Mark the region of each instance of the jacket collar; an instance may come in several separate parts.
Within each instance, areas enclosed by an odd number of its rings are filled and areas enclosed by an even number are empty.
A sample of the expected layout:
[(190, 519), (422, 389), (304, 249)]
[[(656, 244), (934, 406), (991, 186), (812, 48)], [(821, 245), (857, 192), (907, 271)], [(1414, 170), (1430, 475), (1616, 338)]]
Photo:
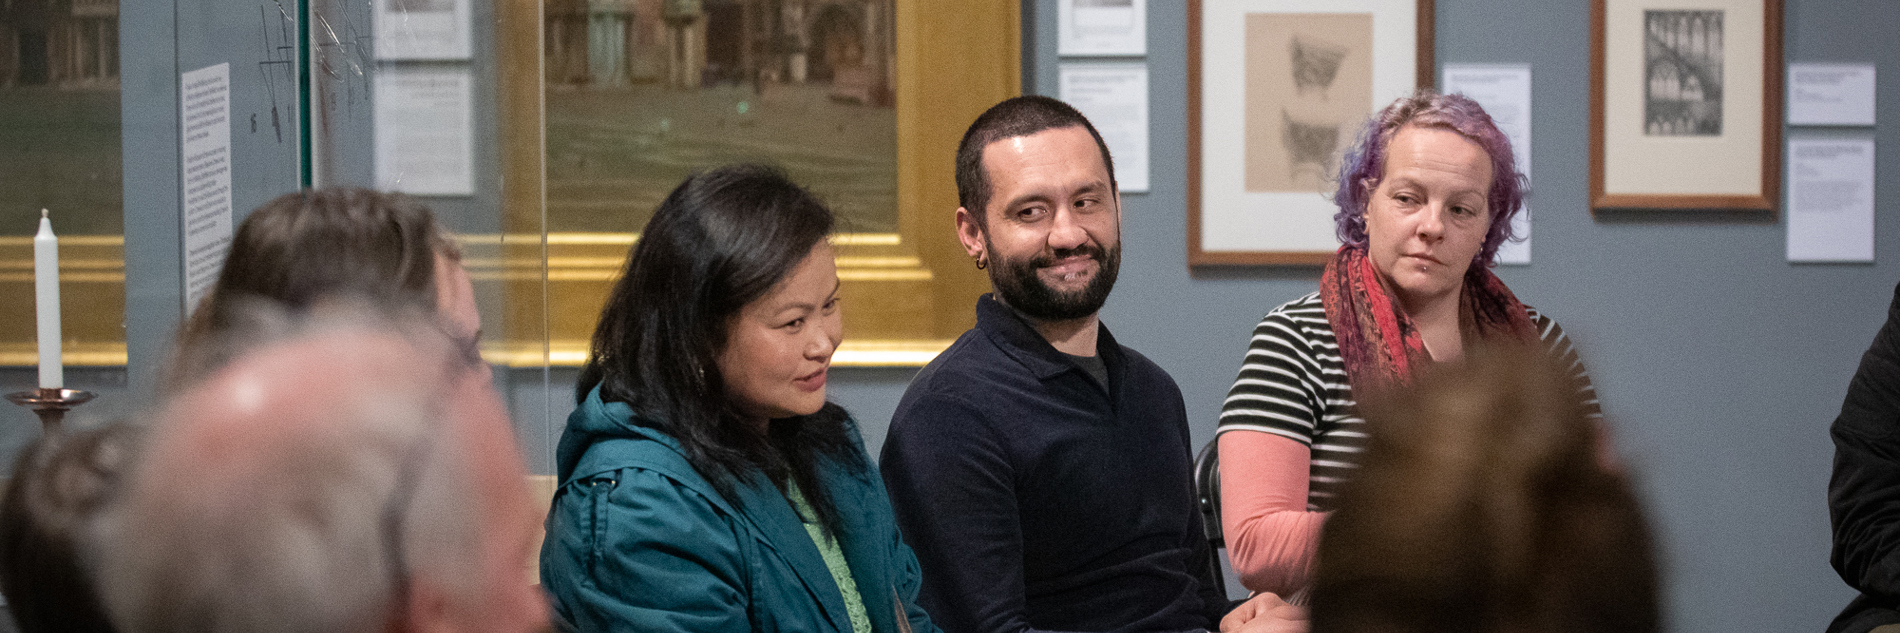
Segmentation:
[[(1067, 355), (1056, 349), (1031, 326), (1025, 318), (987, 292), (979, 298), (977, 304), (977, 329), (983, 332), (1003, 352), (1020, 363), (1040, 380), (1046, 380), (1067, 371), (1082, 371)], [(1109, 368), (1111, 377), (1117, 373), (1120, 362), (1119, 346), (1105, 325), (1098, 322), (1096, 353)]]
[[(820, 605), (835, 631), (853, 630), (835, 580), (800, 518), (784, 495), (760, 472), (752, 470), (733, 488), (739, 504), (728, 503), (691, 465), (677, 439), (637, 420), (638, 415), (624, 402), (602, 402), (597, 386), (572, 415), (593, 417), (579, 425), (573, 419), (562, 439), (561, 481), (589, 477), (606, 470), (632, 466), (660, 472), (710, 501), (716, 508), (751, 524), (761, 546), (777, 552), (791, 567), (814, 602)], [(850, 475), (821, 459), (819, 477), (828, 487), (847, 526), (862, 501)], [(859, 569), (858, 560), (865, 557), (851, 546), (869, 547), (837, 535), (857, 578), (866, 579), (868, 575)], [(880, 594), (859, 587), (868, 611)], [(592, 433), (576, 433), (576, 425), (590, 428)], [(569, 435), (573, 435), (575, 445), (569, 446)]]

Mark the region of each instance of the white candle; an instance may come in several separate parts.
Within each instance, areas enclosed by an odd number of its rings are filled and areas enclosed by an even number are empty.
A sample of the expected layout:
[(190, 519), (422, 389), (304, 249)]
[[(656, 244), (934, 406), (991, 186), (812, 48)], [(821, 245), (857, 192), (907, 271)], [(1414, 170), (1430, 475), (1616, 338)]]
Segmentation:
[(34, 239), (35, 279), (39, 360), (39, 386), (44, 389), (63, 389), (62, 345), (58, 273), (58, 245), (50, 223), (48, 211), (43, 208), (41, 221)]

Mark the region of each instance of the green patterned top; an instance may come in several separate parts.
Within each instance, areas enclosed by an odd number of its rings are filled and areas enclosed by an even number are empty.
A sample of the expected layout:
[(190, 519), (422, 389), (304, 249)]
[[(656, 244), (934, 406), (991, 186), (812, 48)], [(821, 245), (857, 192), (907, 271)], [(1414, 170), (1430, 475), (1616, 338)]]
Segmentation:
[(855, 633), (873, 633), (873, 628), (868, 617), (864, 603), (841, 547), (835, 539), (816, 518), (816, 513), (795, 483), (788, 481), (788, 497), (797, 511), (806, 530), (817, 547), (840, 591), (853, 629)]

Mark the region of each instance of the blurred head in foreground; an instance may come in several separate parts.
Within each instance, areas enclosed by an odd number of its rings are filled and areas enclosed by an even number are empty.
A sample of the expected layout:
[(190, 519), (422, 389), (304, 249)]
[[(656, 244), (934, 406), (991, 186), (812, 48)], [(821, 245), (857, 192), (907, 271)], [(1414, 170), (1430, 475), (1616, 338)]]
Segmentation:
[(1360, 475), (1344, 493), (1323, 531), (1311, 607), (1313, 632), (1405, 632), (1446, 631), (1635, 632), (1659, 630), (1658, 578), (1646, 523), (1627, 479), (1602, 458), (1600, 429), (1576, 407), (1572, 383), (1540, 353), (1515, 347), (1480, 349), (1467, 362), (1433, 371), (1411, 387), (1363, 407), (1370, 441)]
[(24, 633), (73, 632), (108, 632), (112, 630), (94, 587), (94, 575), (80, 553), (87, 550), (85, 539), (100, 509), (118, 487), (119, 478), (138, 441), (138, 428), (128, 424), (112, 424), (88, 430), (50, 432), (29, 445), (17, 459), (4, 501), (0, 503), (0, 592), (4, 592), (8, 609)]
[(246, 346), (233, 333), (256, 328), (248, 319), (277, 311), (299, 314), (334, 296), (352, 296), (379, 307), (434, 315), (442, 328), (465, 353), (474, 356), (481, 326), (470, 279), (461, 264), (461, 250), (427, 207), (406, 195), (351, 188), (328, 188), (288, 193), (257, 208), (237, 227), (218, 279), (184, 324), (175, 360), (166, 377), (171, 386), (185, 384), (214, 370)]
[(491, 386), (426, 315), (393, 323), (380, 317), (336, 316), (319, 307), (297, 334), (251, 348), (170, 401), (153, 420), (142, 455), (129, 467), (123, 492), (100, 518), (99, 568), (103, 600), (120, 630), (132, 632), (241, 632), (530, 631), (545, 626), (545, 600), (526, 578), (526, 564), (540, 511), (532, 506), (507, 417)]

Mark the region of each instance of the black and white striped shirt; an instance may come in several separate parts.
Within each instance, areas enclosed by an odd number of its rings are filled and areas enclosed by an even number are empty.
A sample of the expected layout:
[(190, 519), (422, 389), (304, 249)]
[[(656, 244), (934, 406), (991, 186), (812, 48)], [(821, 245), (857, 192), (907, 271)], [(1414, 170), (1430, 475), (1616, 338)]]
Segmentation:
[[(1315, 292), (1283, 305), (1266, 314), (1255, 330), (1241, 368), (1220, 413), (1218, 432), (1255, 431), (1276, 434), (1312, 447), (1308, 511), (1331, 511), (1333, 498), (1357, 467), (1366, 439), (1333, 329), (1327, 319), (1319, 294)], [(1581, 400), (1592, 418), (1600, 418), (1599, 402), (1579, 357), (1557, 323), (1527, 305), (1526, 311), (1553, 358), (1570, 370)]]

